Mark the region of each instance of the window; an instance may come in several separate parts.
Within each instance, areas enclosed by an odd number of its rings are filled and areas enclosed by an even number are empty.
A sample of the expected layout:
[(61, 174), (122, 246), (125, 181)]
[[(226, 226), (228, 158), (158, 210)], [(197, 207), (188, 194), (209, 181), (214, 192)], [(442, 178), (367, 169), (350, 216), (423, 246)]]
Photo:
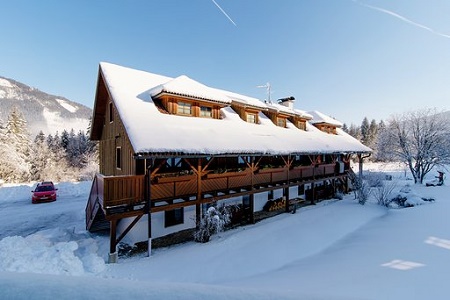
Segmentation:
[(177, 208), (179, 209), (168, 210), (170, 211), (165, 211), (165, 227), (168, 227), (184, 223), (184, 209), (182, 208)]
[(306, 130), (306, 123), (303, 121), (299, 121), (298, 124), (298, 128), (302, 130)]
[(306, 192), (305, 191), (304, 185), (298, 185), (298, 195), (302, 195)]
[(211, 118), (212, 116), (212, 109), (211, 107), (201, 106), (200, 107), (200, 116), (203, 117), (207, 117)]
[(117, 169), (121, 169), (121, 149), (122, 148), (118, 147), (116, 149), (116, 167)]
[(111, 101), (109, 104), (109, 121), (112, 122), (113, 122), (114, 118), (114, 116), (113, 105)]
[(177, 114), (186, 115), (192, 115), (192, 107), (191, 103), (182, 102), (178, 102), (177, 109)]
[(286, 119), (282, 118), (277, 118), (277, 126), (282, 127), (286, 127)]
[(251, 113), (247, 113), (246, 120), (249, 123), (255, 123), (256, 125), (257, 121), (256, 114)]

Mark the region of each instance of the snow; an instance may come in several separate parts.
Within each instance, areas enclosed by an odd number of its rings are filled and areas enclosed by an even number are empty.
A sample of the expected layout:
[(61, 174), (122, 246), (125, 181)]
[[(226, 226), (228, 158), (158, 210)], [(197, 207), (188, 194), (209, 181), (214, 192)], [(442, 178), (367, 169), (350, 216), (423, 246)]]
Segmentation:
[[(259, 114), (260, 124), (253, 124), (243, 121), (235, 111), (229, 107), (221, 108), (222, 119), (214, 119), (177, 116), (161, 113), (154, 104), (151, 97), (166, 89), (174, 93), (199, 97), (210, 97), (218, 102), (223, 96), (227, 99), (234, 97), (247, 101), (254, 106), (254, 99), (247, 98), (205, 86), (184, 76), (174, 79), (167, 77), (102, 62), (100, 68), (131, 142), (135, 153), (170, 152), (205, 154), (236, 154), (249, 153), (266, 154), (319, 153), (366, 152), (372, 151), (350, 136), (338, 131), (337, 135), (328, 134), (318, 130), (310, 130), (304, 131), (295, 127), (292, 123), (288, 122), (287, 128), (278, 127), (263, 114)], [(289, 108), (277, 104), (278, 109), (289, 110)], [(290, 114), (299, 114), (291, 109)], [(148, 135), (149, 129), (153, 129), (152, 133)]]
[(66, 101), (62, 99), (55, 99), (61, 106), (70, 112), (75, 113), (78, 109), (78, 108), (70, 104)]
[(61, 131), (74, 129), (75, 134), (76, 133), (81, 130), (82, 131), (86, 131), (88, 127), (89, 121), (88, 119), (72, 118), (62, 118), (58, 112), (53, 112), (48, 109), (44, 107), (43, 111), (43, 115), (46, 122), (46, 126), (48, 131), (44, 131), (45, 133), (54, 134), (57, 132), (61, 133)]
[(149, 92), (152, 97), (164, 92), (181, 95), (189, 97), (193, 97), (202, 99), (215, 101), (221, 103), (227, 104), (231, 103), (231, 100), (223, 94), (216, 90), (208, 87), (184, 75), (182, 75), (161, 85), (159, 85), (151, 89)]
[(8, 79), (0, 78), (0, 86), (6, 87), (9, 88), (13, 88), (13, 86), (10, 81), (6, 80)]
[[(415, 185), (405, 177), (404, 169), (398, 168), (385, 168), (398, 182), (398, 189), (435, 200), (412, 208), (388, 209), (377, 205), (372, 201), (361, 207), (350, 193), (341, 200), (328, 200), (299, 209), (296, 214), (283, 214), (257, 223), (214, 235), (209, 243), (203, 244), (192, 242), (161, 249), (154, 249), (151, 257), (140, 255), (128, 258), (120, 256), (118, 264), (106, 264), (110, 237), (100, 234), (86, 232), (84, 211), (91, 182), (69, 183), (58, 183), (58, 201), (32, 206), (30, 198), (34, 183), (18, 185), (4, 184), (0, 189), (0, 299), (109, 299), (113, 298), (140, 299), (148, 298), (163, 299), (447, 299), (449, 294), (447, 283), (450, 254), (450, 221), (448, 217), (450, 186), (432, 187)], [(370, 170), (381, 171), (374, 165), (369, 165)]]
[(315, 124), (316, 123), (325, 123), (337, 126), (338, 127), (342, 127), (343, 125), (341, 122), (322, 113), (318, 111), (311, 111), (307, 113), (312, 116), (313, 119), (312, 119), (311, 123)]

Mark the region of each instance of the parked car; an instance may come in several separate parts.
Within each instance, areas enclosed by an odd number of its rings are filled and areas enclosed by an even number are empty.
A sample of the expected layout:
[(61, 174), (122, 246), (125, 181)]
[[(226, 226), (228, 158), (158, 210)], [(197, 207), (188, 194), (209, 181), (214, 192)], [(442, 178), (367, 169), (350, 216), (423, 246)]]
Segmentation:
[(44, 181), (42, 182), (37, 184), (36, 188), (32, 192), (32, 202), (33, 204), (45, 202), (49, 202), (56, 201), (57, 197), (57, 195), (56, 191), (58, 190), (51, 181)]

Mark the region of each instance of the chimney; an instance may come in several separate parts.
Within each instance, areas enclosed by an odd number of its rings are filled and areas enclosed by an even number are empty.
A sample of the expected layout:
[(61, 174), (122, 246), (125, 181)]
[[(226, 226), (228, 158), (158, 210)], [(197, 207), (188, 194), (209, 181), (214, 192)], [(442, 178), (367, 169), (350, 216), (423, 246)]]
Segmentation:
[(292, 96), (290, 96), (290, 97), (278, 99), (278, 103), (287, 107), (293, 110), (294, 108), (294, 104), (295, 98)]

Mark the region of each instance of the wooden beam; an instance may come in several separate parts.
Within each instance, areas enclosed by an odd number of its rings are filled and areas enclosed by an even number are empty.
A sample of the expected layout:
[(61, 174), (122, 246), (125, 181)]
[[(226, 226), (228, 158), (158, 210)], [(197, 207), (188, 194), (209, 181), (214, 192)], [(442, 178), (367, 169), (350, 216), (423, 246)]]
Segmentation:
[(117, 263), (117, 260), (118, 256), (116, 247), (117, 245), (116, 240), (117, 220), (111, 220), (110, 223), (110, 250), (108, 262), (111, 263)]
[(119, 243), (134, 226), (141, 218), (144, 215), (142, 214), (135, 217), (135, 218), (127, 227), (123, 232), (116, 240), (116, 246)]
[(205, 172), (211, 163), (214, 159), (214, 157), (211, 157), (211, 158), (202, 170), (201, 169), (202, 174), (205, 173)]
[(166, 165), (167, 159), (163, 159), (161, 163), (151, 172), (150, 177), (153, 177), (161, 168), (165, 163)]

